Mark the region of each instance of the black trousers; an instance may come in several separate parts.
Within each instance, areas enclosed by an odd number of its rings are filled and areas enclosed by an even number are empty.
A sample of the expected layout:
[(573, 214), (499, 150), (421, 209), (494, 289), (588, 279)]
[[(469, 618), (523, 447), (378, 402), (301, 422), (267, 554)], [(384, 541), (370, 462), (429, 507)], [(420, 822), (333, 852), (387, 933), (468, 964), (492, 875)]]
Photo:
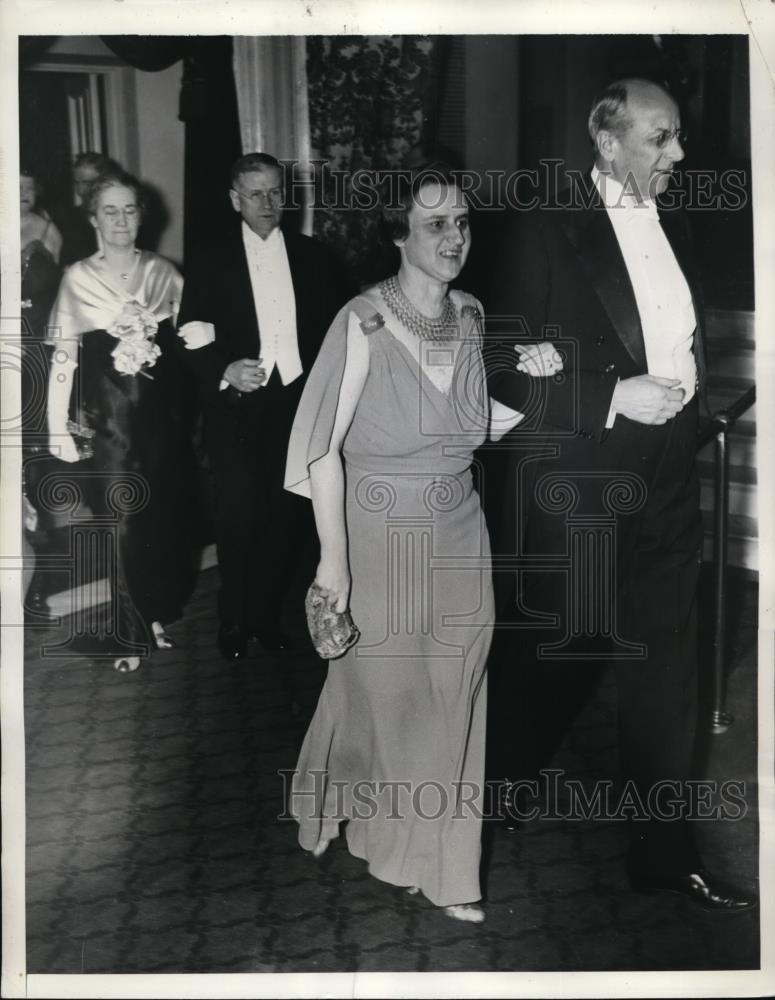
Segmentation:
[[(695, 460), (697, 406), (694, 400), (676, 418), (657, 428), (618, 419), (610, 441), (599, 446), (610, 460), (605, 469), (563, 468), (563, 478), (578, 497), (573, 515), (554, 511), (540, 498), (544, 470), (556, 476), (555, 463), (548, 463), (534, 480), (526, 508), (524, 551), (533, 568), (521, 574), (508, 602), (504, 600), (491, 658), (490, 777), (532, 780), (551, 763), (551, 757), (606, 667), (614, 667), (618, 700), (619, 754), (622, 776), (631, 783), (650, 818), (629, 822), (632, 874), (688, 871), (700, 863), (685, 820), (664, 818), (671, 813), (658, 794), (660, 783), (669, 782), (674, 815), (685, 809), (685, 781), (692, 776), (698, 688), (696, 596), (701, 556), (702, 534)], [(582, 559), (568, 530), (569, 518), (580, 514), (586, 526), (616, 520), (613, 532), (586, 532), (590, 544), (609, 545), (613, 578), (604, 613), (590, 607), (590, 596), (607, 601), (600, 578), (606, 559)], [(635, 494), (612, 519), (606, 479), (630, 482)], [(540, 614), (556, 616), (554, 623), (530, 628), (530, 618)]]
[(219, 611), (222, 621), (249, 630), (277, 628), (287, 592), (302, 557), (310, 551), (314, 523), (310, 501), (283, 490), (283, 480), (290, 432), (302, 389), (302, 377), (284, 387), (275, 368), (267, 385), (251, 393), (240, 396), (228, 388), (205, 416), (205, 438), (214, 494), (216, 541), (221, 581)]

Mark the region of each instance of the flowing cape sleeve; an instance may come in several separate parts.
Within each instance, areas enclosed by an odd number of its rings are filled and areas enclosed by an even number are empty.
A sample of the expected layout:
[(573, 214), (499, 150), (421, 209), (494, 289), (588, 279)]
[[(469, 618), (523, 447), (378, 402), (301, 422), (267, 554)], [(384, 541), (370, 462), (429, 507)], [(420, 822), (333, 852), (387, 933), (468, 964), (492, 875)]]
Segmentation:
[(310, 466), (329, 451), (346, 361), (348, 324), (351, 314), (356, 313), (364, 334), (369, 334), (383, 324), (382, 317), (375, 313), (374, 306), (357, 296), (344, 306), (337, 315), (327, 333), (306, 383), (296, 414), (289, 441), (284, 485), (287, 490), (301, 496), (311, 498), (309, 472)]

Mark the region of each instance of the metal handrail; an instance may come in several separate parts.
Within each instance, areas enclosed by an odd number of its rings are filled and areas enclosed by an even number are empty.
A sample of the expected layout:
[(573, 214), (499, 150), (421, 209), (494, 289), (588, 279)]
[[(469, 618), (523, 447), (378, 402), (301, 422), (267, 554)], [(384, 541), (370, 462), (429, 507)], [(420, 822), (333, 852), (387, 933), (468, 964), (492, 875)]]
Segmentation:
[(714, 596), (715, 614), (713, 648), (713, 706), (711, 714), (711, 730), (714, 735), (725, 732), (734, 721), (733, 716), (724, 709), (726, 696), (724, 660), (726, 633), (727, 569), (728, 534), (729, 460), (727, 436), (739, 418), (755, 403), (757, 386), (753, 385), (727, 408), (717, 411), (712, 417), (709, 424), (698, 436), (698, 452), (715, 438), (714, 529)]
[(697, 451), (701, 450), (725, 427), (728, 431), (734, 425), (741, 415), (747, 411), (756, 401), (756, 386), (752, 385), (733, 403), (729, 407), (720, 410), (715, 413), (706, 427), (699, 434), (697, 444)]

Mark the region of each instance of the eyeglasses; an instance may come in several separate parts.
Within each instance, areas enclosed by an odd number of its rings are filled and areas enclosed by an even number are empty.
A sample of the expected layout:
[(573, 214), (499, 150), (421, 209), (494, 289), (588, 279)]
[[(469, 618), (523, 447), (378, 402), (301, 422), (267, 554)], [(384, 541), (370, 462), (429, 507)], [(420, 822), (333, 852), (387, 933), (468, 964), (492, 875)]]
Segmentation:
[(686, 145), (687, 141), (687, 134), (685, 130), (678, 128), (673, 130), (661, 129), (650, 137), (650, 141), (659, 149), (663, 149), (668, 146), (671, 141), (676, 140), (682, 146)]
[(131, 205), (121, 209), (109, 207), (103, 209), (103, 214), (110, 219), (116, 219), (121, 215), (125, 217), (134, 218), (138, 213), (138, 208)]
[(258, 190), (247, 193), (243, 192), (238, 189), (234, 189), (240, 198), (245, 200), (255, 205), (263, 204), (278, 205), (283, 201), (283, 189), (278, 187), (266, 191)]

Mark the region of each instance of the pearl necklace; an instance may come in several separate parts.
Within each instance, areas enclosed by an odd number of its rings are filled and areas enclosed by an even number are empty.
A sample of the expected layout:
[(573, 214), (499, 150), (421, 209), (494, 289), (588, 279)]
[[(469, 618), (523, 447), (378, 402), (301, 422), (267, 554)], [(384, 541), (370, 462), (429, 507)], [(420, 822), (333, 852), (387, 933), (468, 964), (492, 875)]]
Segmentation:
[(419, 339), (428, 339), (434, 341), (447, 341), (457, 335), (457, 313), (453, 303), (449, 297), (445, 297), (443, 310), (441, 316), (435, 319), (428, 318), (416, 308), (405, 294), (397, 278), (393, 276), (380, 283), (379, 290), (388, 307), (400, 322), (404, 324), (411, 333)]

